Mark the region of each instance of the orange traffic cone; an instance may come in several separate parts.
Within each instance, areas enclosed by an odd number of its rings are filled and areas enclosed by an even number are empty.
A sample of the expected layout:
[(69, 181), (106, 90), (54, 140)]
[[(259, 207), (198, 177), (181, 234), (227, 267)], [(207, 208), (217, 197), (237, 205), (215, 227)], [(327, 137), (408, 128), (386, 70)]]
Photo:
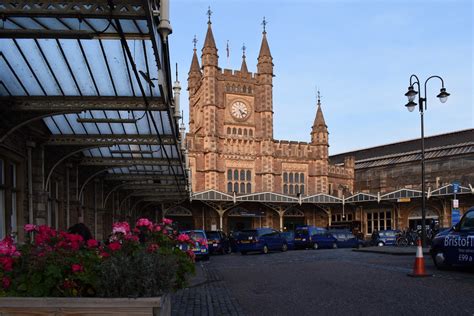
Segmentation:
[(415, 277), (428, 277), (433, 275), (431, 274), (427, 274), (425, 268), (425, 264), (423, 254), (422, 244), (420, 239), (418, 239), (417, 242), (417, 248), (415, 261), (414, 265), (413, 272), (408, 274), (408, 276)]

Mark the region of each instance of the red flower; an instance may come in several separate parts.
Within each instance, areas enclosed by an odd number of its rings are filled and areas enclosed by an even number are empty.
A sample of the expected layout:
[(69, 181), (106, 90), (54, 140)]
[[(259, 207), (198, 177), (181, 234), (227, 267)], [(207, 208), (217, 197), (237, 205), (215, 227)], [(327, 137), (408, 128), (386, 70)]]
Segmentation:
[(110, 256), (110, 254), (104, 251), (102, 251), (101, 250), (100, 255), (102, 258), (106, 258)]
[(157, 244), (150, 244), (147, 249), (147, 252), (151, 252), (150, 253), (154, 252), (159, 249), (159, 245)]
[(4, 271), (12, 271), (13, 269), (13, 258), (9, 257), (0, 257), (0, 263), (2, 266)]
[(167, 225), (171, 225), (173, 221), (173, 220), (165, 218), (162, 220), (163, 224)]
[(71, 268), (73, 273), (75, 273), (82, 272), (83, 270), (83, 266), (79, 264), (72, 264)]
[(9, 277), (5, 276), (4, 276), (2, 280), (2, 284), (4, 289), (6, 289), (10, 287), (11, 283), (11, 279)]
[(129, 240), (134, 242), (138, 242), (139, 241), (139, 237), (135, 235), (128, 235), (124, 237), (126, 238), (124, 239)]
[(115, 241), (117, 242), (113, 242), (108, 245), (109, 249), (113, 251), (116, 251), (121, 249), (122, 245), (119, 242)]
[(87, 246), (90, 248), (94, 248), (98, 247), (99, 244), (97, 240), (93, 239), (89, 239), (87, 242)]

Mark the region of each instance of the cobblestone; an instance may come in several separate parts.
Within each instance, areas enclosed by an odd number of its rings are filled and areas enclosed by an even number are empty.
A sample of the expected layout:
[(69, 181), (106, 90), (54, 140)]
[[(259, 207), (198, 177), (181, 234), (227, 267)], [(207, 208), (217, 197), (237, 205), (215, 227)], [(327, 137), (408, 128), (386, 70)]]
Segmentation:
[(209, 316), (219, 316), (223, 315), (236, 316), (245, 315), (237, 300), (232, 296), (218, 272), (213, 269), (206, 263), (198, 263), (196, 267), (198, 274), (202, 274), (206, 278), (197, 281), (197, 283), (190, 285), (190, 287), (183, 289), (172, 295), (172, 316), (204, 315)]

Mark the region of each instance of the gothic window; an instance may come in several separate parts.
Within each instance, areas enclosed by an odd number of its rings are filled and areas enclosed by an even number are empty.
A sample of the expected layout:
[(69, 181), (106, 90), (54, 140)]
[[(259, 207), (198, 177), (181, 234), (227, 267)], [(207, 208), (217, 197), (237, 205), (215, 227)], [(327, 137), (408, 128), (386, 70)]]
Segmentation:
[(252, 89), (249, 85), (248, 89), (248, 93), (251, 93), (252, 91)]
[(246, 136), (247, 136), (247, 129), (244, 129), (243, 131), (243, 135)]
[(253, 130), (249, 130), (249, 136), (251, 136), (252, 138), (253, 134)]
[(232, 85), (232, 91), (235, 92), (236, 90), (236, 89), (235, 85)]
[(245, 169), (228, 169), (227, 172), (228, 182), (227, 187), (227, 191), (231, 193), (235, 191), (238, 194), (252, 193), (251, 192), (252, 187), (251, 182), (251, 170)]
[(304, 194), (305, 192), (305, 178), (304, 173), (294, 172), (284, 172), (283, 175), (283, 193), (286, 194), (293, 195)]
[(240, 127), (238, 130), (238, 135), (242, 135), (242, 130)]
[(231, 129), (229, 126), (227, 129), (227, 134), (231, 134)]
[(230, 91), (230, 86), (228, 85), (226, 85), (226, 90), (227, 92)]
[(233, 127), (232, 134), (236, 135), (237, 134), (237, 130), (238, 129), (234, 128)]
[(247, 89), (245, 85), (243, 88), (243, 92), (246, 93), (247, 91)]

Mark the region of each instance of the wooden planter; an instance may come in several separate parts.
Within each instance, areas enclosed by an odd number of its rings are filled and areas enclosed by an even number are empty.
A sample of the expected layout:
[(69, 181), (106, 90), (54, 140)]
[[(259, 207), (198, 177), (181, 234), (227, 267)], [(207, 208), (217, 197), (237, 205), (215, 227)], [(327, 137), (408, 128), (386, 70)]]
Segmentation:
[(170, 298), (166, 295), (160, 297), (146, 298), (43, 298), (38, 298), (8, 297), (0, 298), (0, 316), (31, 316), (35, 315), (48, 316), (70, 315), (79, 316), (123, 316), (127, 315), (150, 316), (167, 316), (171, 314)]

